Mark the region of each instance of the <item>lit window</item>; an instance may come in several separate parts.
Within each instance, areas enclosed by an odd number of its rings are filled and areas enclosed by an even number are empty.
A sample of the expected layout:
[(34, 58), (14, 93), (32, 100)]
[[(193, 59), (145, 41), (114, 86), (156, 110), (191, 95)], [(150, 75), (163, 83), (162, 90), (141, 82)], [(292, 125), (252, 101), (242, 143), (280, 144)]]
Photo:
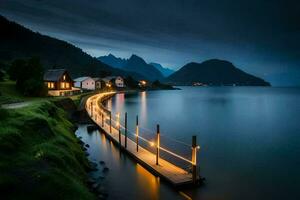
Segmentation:
[(66, 75), (64, 75), (63, 78), (64, 81), (66, 79)]
[(65, 87), (65, 82), (61, 82), (61, 87), (63, 90), (66, 86)]
[(70, 83), (68, 82), (66, 82), (66, 88), (70, 88)]
[(50, 86), (50, 88), (54, 88), (54, 83), (51, 83)]

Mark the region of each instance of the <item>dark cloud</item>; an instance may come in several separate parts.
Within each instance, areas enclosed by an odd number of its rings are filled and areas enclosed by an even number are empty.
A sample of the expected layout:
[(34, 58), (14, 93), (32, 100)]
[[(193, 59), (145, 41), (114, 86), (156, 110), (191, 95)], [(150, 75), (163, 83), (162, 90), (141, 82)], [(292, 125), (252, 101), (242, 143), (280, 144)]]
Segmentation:
[(279, 0), (254, 0), (250, 1), (232, 0), (119, 0), (61, 0), (57, 1), (51, 0), (1, 0), (0, 13), (37, 31), (72, 42), (94, 56), (98, 56), (108, 53), (113, 53), (119, 56), (129, 56), (132, 52), (141, 55), (148, 61), (153, 61), (177, 68), (190, 61), (201, 61), (211, 58), (221, 58), (230, 60), (246, 71), (268, 78), (280, 73), (291, 74), (300, 73), (299, 61), (300, 53), (300, 5), (299, 1)]

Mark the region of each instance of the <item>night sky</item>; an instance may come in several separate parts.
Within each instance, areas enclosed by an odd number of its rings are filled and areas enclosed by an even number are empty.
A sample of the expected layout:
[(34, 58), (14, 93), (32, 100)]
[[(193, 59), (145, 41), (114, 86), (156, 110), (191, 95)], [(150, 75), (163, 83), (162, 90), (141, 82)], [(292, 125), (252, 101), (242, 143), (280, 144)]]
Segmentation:
[(142, 57), (148, 62), (157, 62), (167, 67), (177, 69), (192, 61), (200, 62), (212, 58), (226, 59), (232, 62), (241, 69), (264, 78), (274, 85), (300, 85), (300, 1), (280, 0), (253, 0), (249, 1), (233, 0), (104, 0), (0, 0), (0, 14), (35, 31), (61, 39), (65, 40), (81, 48), (93, 56), (99, 56), (111, 53), (119, 57), (128, 57), (132, 54), (136, 54)]

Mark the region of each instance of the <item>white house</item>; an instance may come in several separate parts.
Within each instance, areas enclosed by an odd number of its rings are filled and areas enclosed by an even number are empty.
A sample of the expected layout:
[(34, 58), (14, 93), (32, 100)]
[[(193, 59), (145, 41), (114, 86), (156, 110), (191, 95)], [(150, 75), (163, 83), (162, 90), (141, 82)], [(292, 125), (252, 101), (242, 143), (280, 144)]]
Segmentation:
[(124, 79), (122, 77), (118, 76), (115, 78), (115, 83), (116, 87), (120, 87), (123, 88), (124, 86)]
[(74, 80), (74, 87), (75, 87), (88, 90), (95, 90), (95, 80), (93, 78), (89, 77), (80, 77), (75, 79)]
[(106, 84), (113, 84), (117, 87), (121, 88), (125, 87), (124, 83), (124, 79), (122, 77), (118, 76), (109, 76), (102, 79)]

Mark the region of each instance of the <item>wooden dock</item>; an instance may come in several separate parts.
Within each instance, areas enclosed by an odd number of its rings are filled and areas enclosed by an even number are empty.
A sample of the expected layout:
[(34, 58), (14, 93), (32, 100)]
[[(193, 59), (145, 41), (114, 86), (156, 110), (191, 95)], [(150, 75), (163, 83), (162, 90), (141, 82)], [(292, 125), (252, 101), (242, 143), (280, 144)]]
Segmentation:
[(137, 152), (137, 143), (131, 139), (127, 138), (127, 146), (125, 149), (125, 135), (119, 133), (118, 129), (110, 125), (111, 121), (108, 121), (111, 119), (110, 112), (102, 105), (102, 101), (115, 94), (111, 92), (109, 93), (102, 93), (89, 97), (86, 102), (86, 109), (92, 119), (106, 135), (110, 139), (116, 144), (119, 145), (120, 149), (127, 153), (131, 156), (139, 163), (155, 175), (160, 177), (165, 180), (169, 182), (176, 187), (195, 183), (193, 177), (192, 173), (189, 173), (183, 169), (161, 158), (160, 157), (157, 165), (156, 160), (157, 155), (140, 146), (139, 146)]

